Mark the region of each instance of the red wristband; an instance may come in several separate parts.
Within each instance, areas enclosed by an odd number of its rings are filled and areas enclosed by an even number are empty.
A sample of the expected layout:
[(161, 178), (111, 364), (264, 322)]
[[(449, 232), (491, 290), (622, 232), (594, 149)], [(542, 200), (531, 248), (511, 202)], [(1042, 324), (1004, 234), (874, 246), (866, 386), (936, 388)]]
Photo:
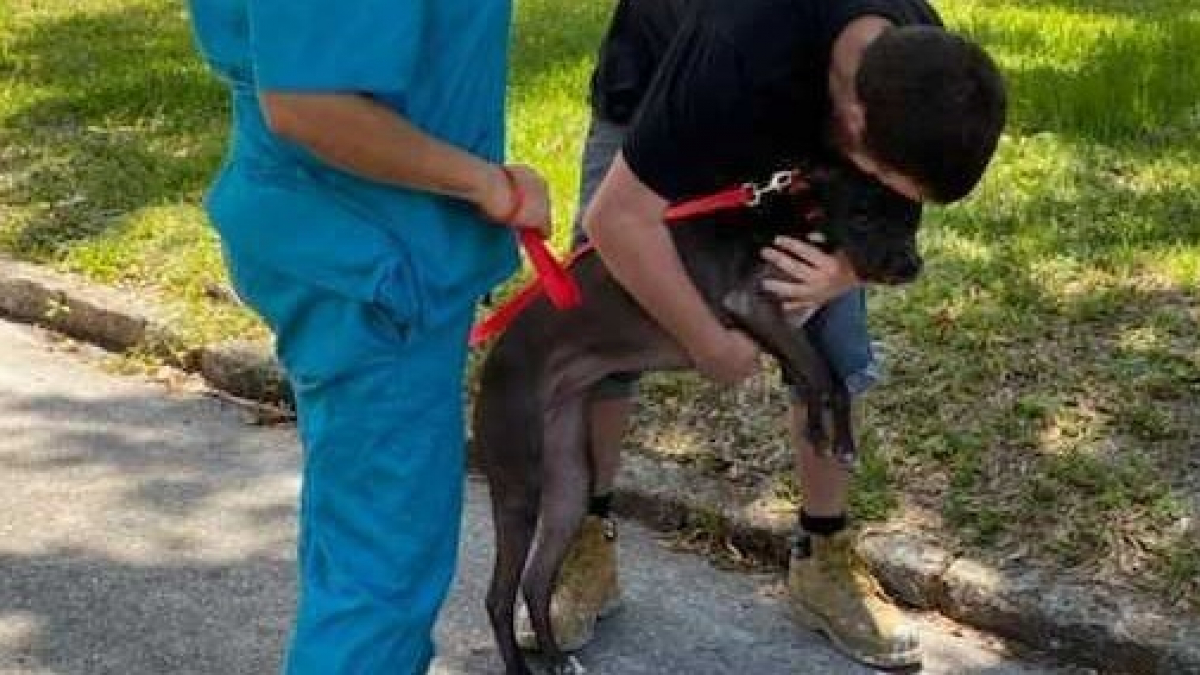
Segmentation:
[(507, 166), (501, 165), (501, 169), (504, 174), (507, 181), (512, 201), (512, 204), (508, 212), (499, 222), (506, 225), (512, 225), (514, 221), (524, 206), (525, 198), (524, 192), (511, 169)]

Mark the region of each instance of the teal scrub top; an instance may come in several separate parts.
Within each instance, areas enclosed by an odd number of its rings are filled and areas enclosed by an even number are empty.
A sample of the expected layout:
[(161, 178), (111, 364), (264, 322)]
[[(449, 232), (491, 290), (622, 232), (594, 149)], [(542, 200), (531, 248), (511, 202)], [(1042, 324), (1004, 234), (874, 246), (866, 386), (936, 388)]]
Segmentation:
[(384, 306), (396, 319), (412, 326), (431, 326), (461, 314), (462, 309), (512, 272), (518, 260), (511, 230), (485, 221), (473, 206), (457, 200), (371, 181), (325, 164), (303, 148), (278, 137), (267, 128), (258, 101), (259, 91), (359, 93), (390, 107), (429, 134), (491, 161), (502, 161), (504, 149), (504, 107), (511, 0), (189, 0), (199, 51), (233, 91), (233, 131), (227, 160), (205, 203), (229, 255), (347, 297)]

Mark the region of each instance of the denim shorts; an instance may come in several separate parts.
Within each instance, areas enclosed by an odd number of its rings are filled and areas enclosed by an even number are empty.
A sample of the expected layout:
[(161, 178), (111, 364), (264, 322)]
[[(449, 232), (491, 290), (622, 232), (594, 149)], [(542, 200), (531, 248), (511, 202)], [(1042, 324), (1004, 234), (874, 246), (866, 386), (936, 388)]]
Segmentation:
[[(867, 323), (866, 295), (864, 289), (855, 289), (827, 303), (805, 325), (809, 339), (813, 340), (829, 360), (836, 375), (843, 379), (850, 392), (856, 396), (865, 392), (880, 380), (880, 370)], [(573, 226), (573, 238), (576, 246), (587, 239), (582, 227), (583, 214), (611, 165), (625, 138), (627, 127), (592, 116), (582, 157), (581, 178), (578, 207)], [(629, 398), (635, 393), (639, 373), (621, 373), (612, 375), (596, 385), (592, 392), (592, 399)], [(788, 383), (795, 398), (802, 394), (798, 386)]]

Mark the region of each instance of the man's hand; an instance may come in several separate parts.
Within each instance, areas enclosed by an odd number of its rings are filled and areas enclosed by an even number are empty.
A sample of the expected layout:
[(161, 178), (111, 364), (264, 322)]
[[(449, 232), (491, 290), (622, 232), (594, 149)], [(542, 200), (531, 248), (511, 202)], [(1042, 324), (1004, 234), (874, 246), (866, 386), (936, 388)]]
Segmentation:
[(494, 222), (516, 228), (536, 230), (544, 239), (550, 236), (552, 228), (549, 192), (545, 180), (530, 167), (523, 165), (510, 165), (505, 168), (494, 166), (490, 172), (487, 189), (482, 192), (476, 204), (485, 216)]
[(780, 270), (788, 279), (784, 280), (770, 279), (764, 281), (764, 288), (782, 301), (785, 312), (795, 312), (820, 307), (830, 300), (843, 294), (861, 283), (844, 255), (836, 254), (830, 255), (811, 245), (793, 238), (780, 237), (775, 240), (773, 247), (763, 249), (762, 257)]
[(725, 329), (715, 335), (716, 339), (697, 347), (695, 351), (689, 354), (697, 370), (707, 378), (723, 385), (731, 385), (736, 384), (754, 374), (758, 368), (759, 347), (745, 333), (734, 329)]

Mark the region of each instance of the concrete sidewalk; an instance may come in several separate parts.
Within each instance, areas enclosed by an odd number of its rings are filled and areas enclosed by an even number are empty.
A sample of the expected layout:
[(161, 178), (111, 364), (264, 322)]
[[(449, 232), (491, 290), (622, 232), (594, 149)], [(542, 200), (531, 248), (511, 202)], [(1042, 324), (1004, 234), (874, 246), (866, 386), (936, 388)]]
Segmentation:
[[(27, 327), (0, 322), (0, 472), (6, 479), (0, 494), (0, 673), (7, 675), (258, 674), (276, 672), (293, 602), (293, 535), (298, 453), (292, 429), (248, 426), (242, 410), (206, 396), (103, 373), (91, 357)], [(593, 674), (749, 674), (868, 673), (842, 659), (819, 639), (792, 627), (776, 598), (777, 578), (720, 572), (697, 557), (669, 551), (647, 531), (626, 522), (621, 541), (627, 592), (626, 610), (606, 623), (599, 640), (580, 656)], [(481, 604), (491, 564), (490, 524), (483, 487), (472, 480), (458, 583), (438, 631), (442, 652), (433, 673), (451, 675), (498, 672), (499, 665)], [(1006, 656), (999, 645), (939, 619), (927, 618), (930, 673), (989, 674), (1073, 672)]]

